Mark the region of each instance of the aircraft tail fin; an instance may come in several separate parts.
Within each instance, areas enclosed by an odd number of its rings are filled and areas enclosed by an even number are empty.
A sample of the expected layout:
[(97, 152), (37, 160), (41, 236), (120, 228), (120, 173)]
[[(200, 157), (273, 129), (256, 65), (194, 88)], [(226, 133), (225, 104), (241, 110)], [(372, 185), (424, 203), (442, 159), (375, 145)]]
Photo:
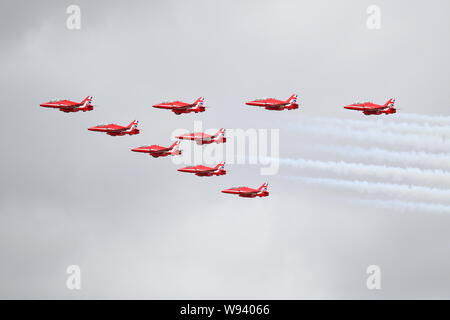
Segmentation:
[(217, 140), (223, 138), (224, 138), (225, 134), (225, 130), (226, 129), (222, 128), (214, 135), (215, 140)]
[(135, 120), (131, 122), (128, 126), (129, 129), (132, 130), (137, 129), (138, 123), (138, 122), (139, 121)]
[(204, 99), (203, 97), (199, 97), (194, 103), (194, 106), (197, 107), (203, 107)]
[(225, 142), (226, 142), (225, 134), (225, 130), (226, 129), (222, 128), (215, 134), (214, 134), (212, 138), (214, 142), (218, 143)]
[(169, 146), (170, 150), (175, 151), (177, 151), (179, 147), (180, 143), (180, 141), (178, 141), (174, 142), (170, 147)]
[(268, 192), (267, 191), (268, 187), (268, 183), (266, 182), (262, 184), (258, 189), (258, 193)]
[(217, 171), (225, 169), (224, 168), (225, 162), (221, 161), (223, 162), (220, 162), (220, 163), (216, 165), (214, 169)]
[(297, 102), (298, 95), (296, 94), (292, 94), (287, 101), (289, 105), (290, 104), (296, 104)]
[(395, 101), (395, 100), (396, 99), (392, 98), (390, 99), (386, 102), (385, 107), (389, 107), (390, 108), (394, 107)]
[(92, 102), (92, 98), (94, 97), (90, 96), (87, 96), (86, 98), (81, 101), (82, 106), (84, 107), (91, 103)]

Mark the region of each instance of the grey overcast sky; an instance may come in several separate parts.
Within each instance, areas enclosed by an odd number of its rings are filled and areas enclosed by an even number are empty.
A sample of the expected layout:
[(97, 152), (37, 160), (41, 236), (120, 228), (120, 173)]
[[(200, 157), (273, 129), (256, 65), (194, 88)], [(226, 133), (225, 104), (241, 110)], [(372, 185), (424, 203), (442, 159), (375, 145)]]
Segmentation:
[[(202, 298), (309, 299), (450, 298), (450, 216), (446, 161), (450, 155), (450, 107), (448, 89), (450, 76), (449, 1), (367, 1), (363, 0), (275, 1), (260, 0), (226, 1), (0, 1), (1, 166), (0, 201), (0, 298), (100, 298), (179, 299)], [(179, 173), (170, 159), (155, 159), (129, 152), (130, 148), (147, 144), (169, 144), (175, 128), (192, 129), (194, 120), (201, 120), (205, 128), (280, 128), (280, 155), (283, 160), (277, 175), (261, 177), (258, 165), (229, 165), (227, 176), (202, 178)], [(193, 100), (202, 95), (212, 107), (204, 113), (177, 116), (150, 106), (166, 99)], [(372, 118), (340, 108), (360, 99), (384, 103), (389, 97), (397, 98), (398, 114)], [(81, 99), (92, 94), (97, 108), (92, 112), (67, 114), (37, 106), (51, 98)], [(274, 112), (244, 106), (243, 101), (269, 96), (284, 98), (298, 92), (301, 110)], [(141, 135), (112, 137), (87, 131), (89, 126), (105, 123), (129, 124), (134, 118), (141, 121)], [(219, 193), (221, 189), (237, 185), (257, 186), (268, 180), (271, 196), (258, 199), (243, 199)], [(66, 29), (66, 8), (73, 3), (81, 7), (81, 30)], [(66, 268), (70, 265), (80, 265), (82, 290), (66, 289)], [(381, 269), (382, 290), (367, 290), (367, 266), (378, 265)], [(377, 4), (381, 11), (381, 30), (369, 30), (366, 25), (368, 5)]]

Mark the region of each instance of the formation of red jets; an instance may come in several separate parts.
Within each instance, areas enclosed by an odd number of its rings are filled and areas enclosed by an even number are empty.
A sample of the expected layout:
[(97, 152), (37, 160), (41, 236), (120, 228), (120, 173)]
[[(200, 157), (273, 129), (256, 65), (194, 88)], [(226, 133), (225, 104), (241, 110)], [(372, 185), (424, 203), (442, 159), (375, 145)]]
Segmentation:
[[(164, 102), (153, 105), (154, 108), (170, 110), (177, 115), (195, 112), (193, 113), (205, 112), (204, 97), (200, 97), (192, 103), (188, 103), (180, 101)], [(68, 100), (54, 100), (40, 104), (41, 107), (58, 109), (63, 112), (93, 111), (94, 107), (92, 104), (92, 96), (88, 96), (80, 102), (76, 102)], [(261, 107), (267, 110), (275, 110), (277, 111), (298, 109), (297, 95), (293, 94), (286, 100), (280, 100), (272, 98), (259, 99), (246, 102), (245, 105)], [(389, 99), (384, 105), (379, 105), (371, 102), (357, 103), (344, 106), (345, 109), (361, 111), (366, 115), (371, 115), (392, 114), (397, 112), (394, 106), (395, 99)], [(136, 135), (140, 133), (138, 127), (138, 121), (134, 120), (129, 125), (125, 126), (114, 124), (99, 125), (88, 128), (89, 131), (102, 132), (111, 136)], [(168, 147), (165, 147), (157, 145), (143, 146), (131, 149), (132, 152), (146, 153), (155, 158), (161, 157), (181, 155), (183, 151), (179, 149), (180, 141), (177, 141)], [(215, 143), (226, 143), (225, 130), (223, 127), (216, 133), (211, 135), (203, 132), (197, 132), (180, 135), (174, 138), (181, 140), (189, 140), (194, 141), (199, 145)], [(213, 167), (209, 167), (201, 165), (187, 167), (178, 169), (179, 172), (192, 173), (198, 176), (218, 176), (227, 174), (224, 161)], [(222, 190), (222, 193), (233, 194), (246, 198), (265, 197), (269, 195), (268, 188), (268, 184), (264, 183), (259, 188), (255, 189), (247, 187), (238, 187)]]
[[(203, 97), (199, 97), (194, 103), (188, 103), (180, 101), (164, 102), (152, 106), (155, 108), (170, 110), (177, 115), (194, 112), (195, 113), (203, 112), (206, 110)], [(80, 102), (76, 102), (68, 100), (54, 100), (40, 104), (41, 107), (54, 108), (58, 109), (63, 112), (65, 112), (92, 111), (95, 107), (91, 104), (92, 100), (92, 96), (88, 96)], [(391, 98), (383, 105), (381, 105), (371, 102), (355, 103), (343, 107), (346, 109), (360, 111), (367, 115), (393, 114), (398, 110), (394, 107), (395, 99)], [(246, 102), (246, 105), (262, 107), (268, 110), (277, 110), (277, 111), (298, 109), (297, 96), (298, 95), (294, 94), (286, 100), (280, 100), (272, 98), (259, 99)], [(112, 131), (119, 129), (118, 127), (125, 128), (117, 125), (108, 125), (113, 129)], [(100, 130), (91, 130), (94, 131), (104, 131)], [(197, 139), (189, 139), (193, 140)]]

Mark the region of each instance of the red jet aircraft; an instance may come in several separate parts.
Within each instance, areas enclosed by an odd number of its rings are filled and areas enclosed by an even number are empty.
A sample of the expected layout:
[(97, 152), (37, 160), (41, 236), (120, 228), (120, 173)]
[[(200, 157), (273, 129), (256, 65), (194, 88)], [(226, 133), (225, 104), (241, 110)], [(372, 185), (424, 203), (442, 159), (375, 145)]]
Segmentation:
[(297, 95), (293, 94), (290, 98), (285, 101), (272, 98), (261, 99), (252, 101), (246, 102), (246, 105), (256, 106), (263, 107), (268, 110), (277, 110), (279, 111), (287, 109), (288, 110), (298, 109), (300, 107), (297, 103)]
[(344, 106), (344, 108), (352, 110), (362, 111), (365, 115), (370, 115), (391, 114), (396, 113), (396, 108), (394, 108), (395, 101), (396, 100), (392, 98), (387, 101), (384, 105), (381, 105), (375, 104), (371, 102), (357, 103), (346, 106)]
[(140, 133), (139, 129), (137, 129), (138, 121), (135, 120), (132, 122), (127, 126), (122, 126), (114, 124), (100, 125), (89, 128), (87, 129), (91, 131), (104, 132), (111, 136), (122, 136), (127, 134), (130, 135), (135, 135)]
[(225, 133), (225, 129), (221, 128), (216, 134), (210, 135), (202, 132), (198, 133), (191, 133), (178, 136), (174, 137), (182, 140), (190, 140), (194, 141), (198, 144), (201, 145), (206, 144), (210, 144), (214, 142), (217, 143), (224, 143), (226, 142)]
[(153, 105), (154, 108), (167, 109), (171, 110), (173, 112), (178, 115), (182, 114), (183, 113), (189, 113), (193, 112), (197, 113), (200, 112), (204, 112), (206, 107), (203, 105), (204, 101), (204, 97), (200, 97), (193, 103), (187, 103), (179, 101), (168, 102), (164, 102), (159, 104)]
[(41, 107), (54, 108), (59, 109), (59, 111), (66, 112), (66, 113), (73, 112), (83, 111), (84, 112), (93, 110), (93, 105), (91, 105), (92, 100), (92, 96), (89, 96), (80, 102), (76, 102), (68, 100), (54, 100), (40, 104)]
[(158, 145), (144, 146), (132, 149), (130, 150), (136, 152), (147, 153), (151, 156), (156, 158), (159, 157), (164, 157), (170, 155), (181, 155), (183, 151), (179, 150), (180, 141), (177, 141), (174, 143), (169, 147), (163, 147)]
[(258, 196), (259, 197), (265, 197), (269, 195), (268, 189), (268, 185), (266, 182), (257, 189), (250, 188), (246, 187), (239, 187), (227, 189), (220, 191), (223, 193), (233, 194), (237, 194), (240, 196), (238, 197), (254, 198)]
[(179, 169), (177, 170), (181, 172), (193, 173), (198, 176), (211, 176), (215, 175), (217, 176), (224, 175), (226, 174), (226, 170), (224, 168), (224, 162), (220, 162), (219, 164), (214, 167), (208, 167), (200, 165), (191, 167), (187, 167)]

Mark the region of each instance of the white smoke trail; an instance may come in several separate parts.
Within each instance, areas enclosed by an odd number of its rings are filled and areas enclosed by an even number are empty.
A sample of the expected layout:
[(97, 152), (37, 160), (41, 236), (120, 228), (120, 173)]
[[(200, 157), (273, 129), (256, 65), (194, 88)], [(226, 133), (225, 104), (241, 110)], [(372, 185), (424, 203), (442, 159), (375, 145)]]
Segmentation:
[(431, 125), (450, 126), (450, 116), (428, 115), (417, 114), (403, 113), (397, 113), (395, 117), (402, 121), (416, 122), (423, 123), (429, 125)]
[(432, 203), (411, 201), (391, 200), (369, 199), (352, 199), (352, 203), (360, 203), (366, 206), (380, 208), (386, 210), (393, 210), (404, 213), (415, 212), (429, 212), (438, 214), (443, 213), (450, 214), (450, 206), (436, 203)]
[(291, 166), (297, 168), (310, 169), (330, 172), (341, 175), (350, 175), (369, 176), (380, 179), (389, 179), (398, 182), (408, 181), (415, 184), (430, 185), (441, 184), (447, 187), (450, 187), (450, 172), (441, 170), (434, 170), (409, 167), (405, 168), (399, 167), (390, 167), (378, 165), (371, 165), (358, 163), (310, 160), (299, 158), (297, 159), (281, 158), (279, 160), (280, 164)]
[(363, 195), (381, 195), (390, 198), (400, 199), (408, 201), (418, 201), (430, 203), (438, 202), (439, 203), (450, 204), (450, 190), (418, 186), (414, 186), (400, 184), (382, 183), (370, 182), (358, 180), (346, 180), (323, 178), (293, 177), (283, 177), (286, 179), (311, 184), (317, 184), (357, 193)]
[(445, 170), (450, 170), (450, 153), (437, 153), (398, 151), (394, 151), (378, 148), (370, 148), (366, 149), (361, 147), (347, 146), (315, 146), (315, 149), (319, 151), (330, 152), (341, 158), (347, 158), (356, 159), (360, 161), (369, 161), (381, 164), (392, 163), (408, 166), (433, 167)]
[[(354, 120), (349, 119), (306, 117), (293, 128), (303, 133), (305, 137), (316, 136), (315, 144), (316, 150), (334, 153), (339, 158), (356, 160), (356, 162), (342, 162), (299, 159), (280, 159), (280, 164), (306, 169), (328, 172), (332, 174), (353, 176), (392, 181), (393, 183), (343, 180), (326, 178), (317, 178), (295, 177), (303, 182), (319, 184), (368, 195), (381, 195), (388, 200), (366, 200), (379, 207), (394, 208), (399, 211), (417, 211), (450, 212), (450, 206), (432, 202), (450, 203), (450, 190), (436, 188), (436, 185), (449, 188), (450, 184), (450, 117), (409, 114), (396, 114), (394, 118)], [(324, 139), (327, 144), (337, 144), (334, 146), (320, 146)], [(386, 166), (386, 164), (394, 164), (399, 167)], [(370, 162), (371, 164), (358, 163), (359, 161)], [(361, 146), (347, 146), (350, 144), (358, 144)], [(369, 149), (363, 147), (368, 145)]]
[(332, 126), (337, 127), (341, 127), (361, 129), (365, 129), (369, 128), (373, 130), (375, 129), (381, 132), (391, 131), (392, 132), (411, 134), (424, 134), (438, 137), (439, 138), (450, 138), (450, 122), (447, 126), (441, 125), (430, 126), (428, 123), (422, 124), (403, 122), (397, 121), (397, 118), (390, 118), (387, 120), (383, 118), (359, 120), (325, 117), (306, 117), (302, 119), (309, 124), (315, 124), (321, 126), (321, 128)]
[(385, 147), (389, 147), (397, 149), (403, 147), (409, 150), (415, 150), (433, 152), (446, 152), (450, 151), (450, 139), (446, 140), (441, 137), (431, 136), (426, 135), (408, 134), (393, 133), (388, 131), (384, 132), (379, 130), (360, 130), (349, 128), (329, 127), (324, 129), (320, 126), (307, 124), (298, 126), (295, 129), (299, 131), (303, 131), (305, 136), (310, 136), (311, 133), (317, 136), (324, 138), (328, 141), (333, 141), (337, 143), (350, 141), (363, 143), (367, 145), (379, 145)]

